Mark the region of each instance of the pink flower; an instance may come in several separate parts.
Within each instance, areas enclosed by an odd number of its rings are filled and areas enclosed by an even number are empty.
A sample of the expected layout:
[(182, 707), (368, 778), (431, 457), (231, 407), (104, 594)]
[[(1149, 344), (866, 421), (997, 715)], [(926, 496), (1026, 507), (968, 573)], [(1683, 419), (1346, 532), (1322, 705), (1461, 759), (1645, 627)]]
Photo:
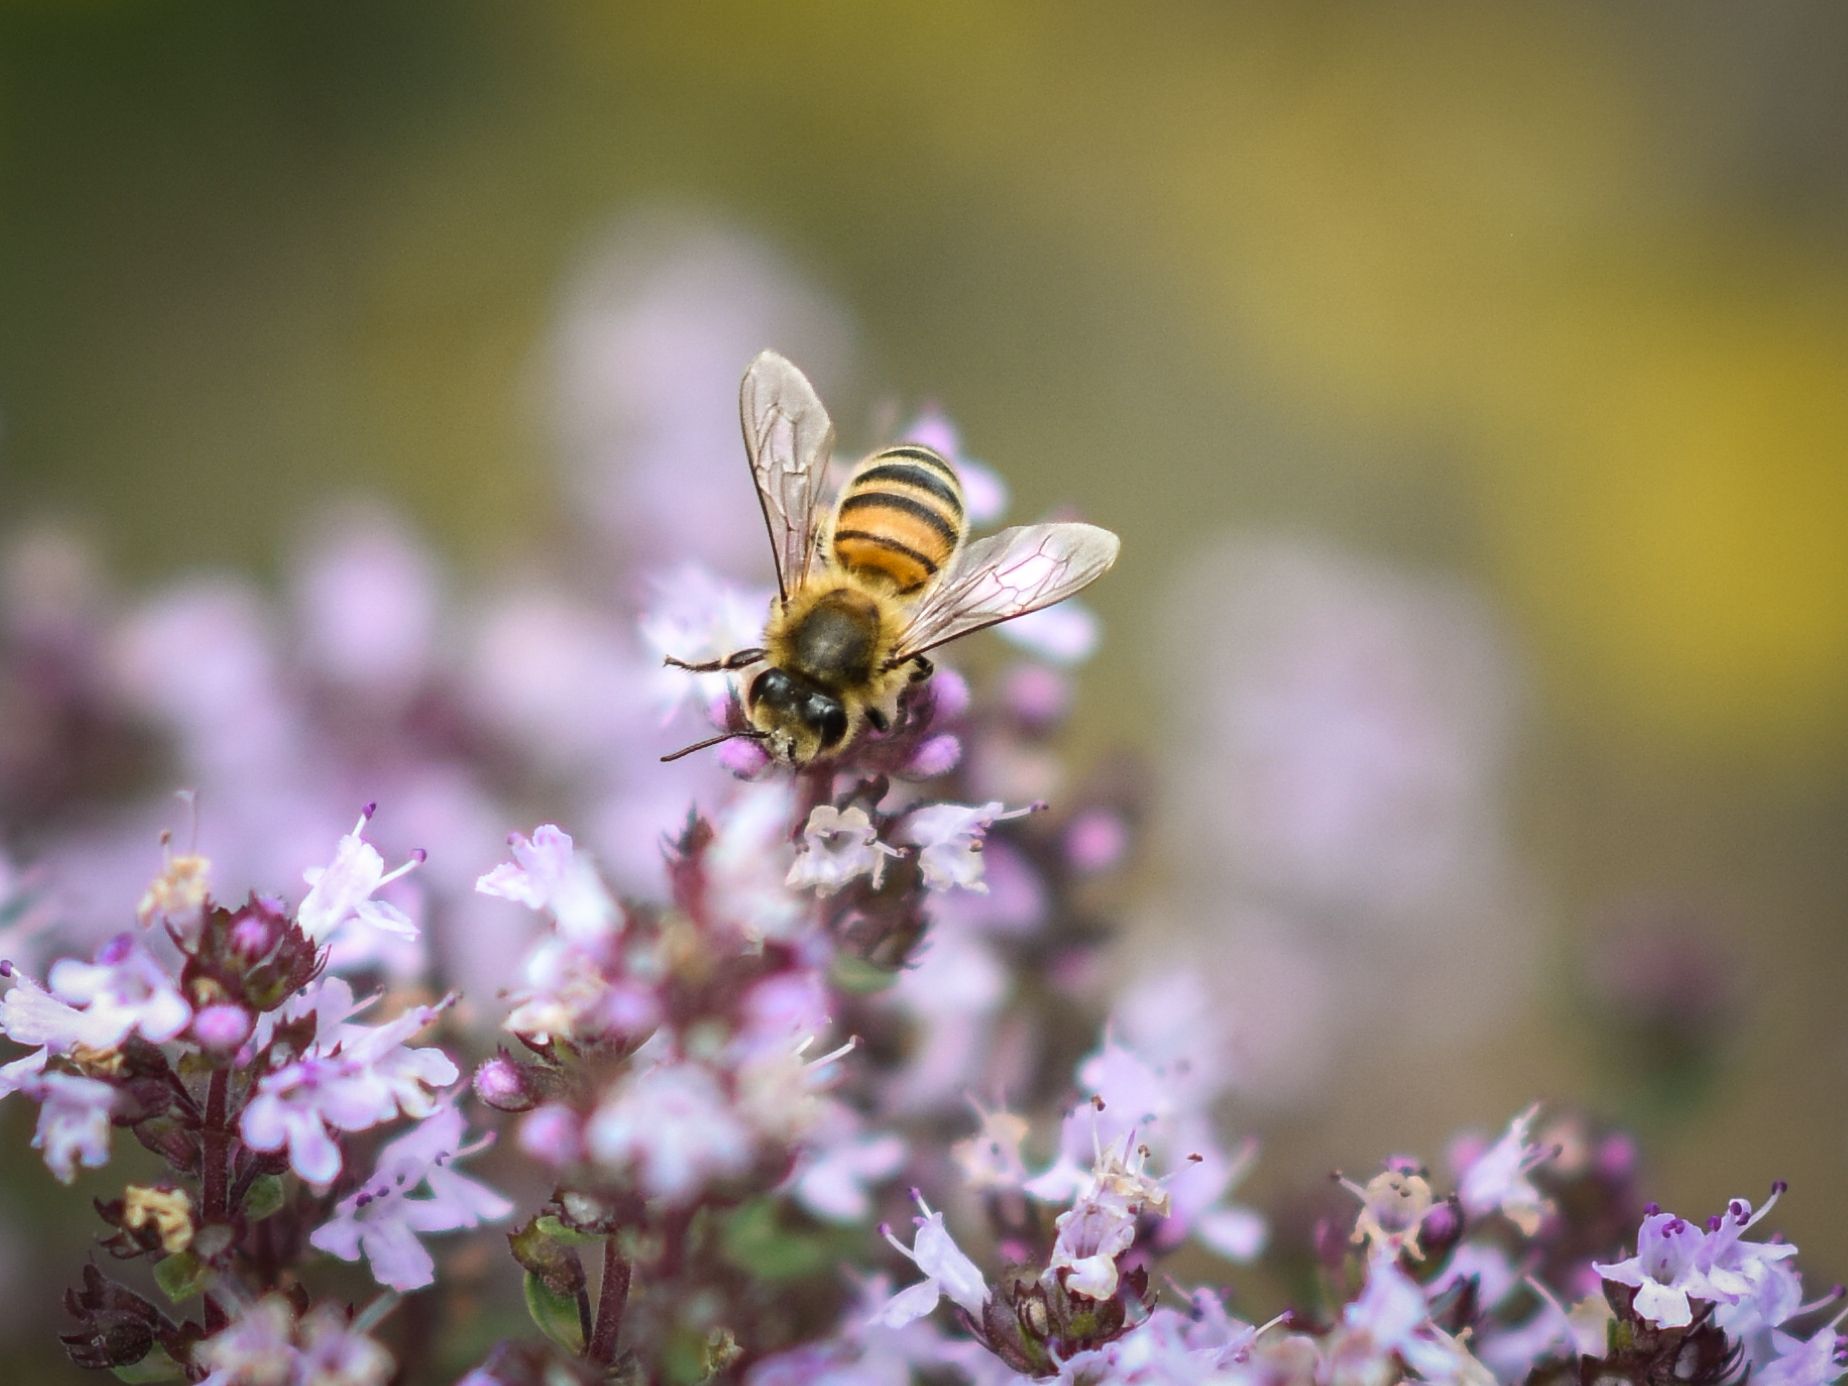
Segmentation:
[(977, 806), (933, 802), (906, 814), (901, 827), (902, 839), (919, 847), (919, 864), (927, 887), (936, 891), (958, 888), (985, 893), (988, 888), (983, 878), (982, 844), (987, 832), (996, 822), (1028, 815), (1044, 805), (1034, 805), (1006, 812), (999, 801)]
[[(312, 1245), (350, 1262), (365, 1256), (378, 1283), (402, 1292), (427, 1286), (434, 1280), (434, 1262), (419, 1240), (419, 1234), (463, 1229), (507, 1216), (513, 1204), (490, 1189), (453, 1171), (453, 1161), (481, 1147), (462, 1149), (463, 1117), (450, 1105), (381, 1149), (374, 1175), (360, 1189), (337, 1205), (334, 1218), (311, 1234)], [(411, 1197), (422, 1187), (428, 1197)]]
[(117, 1096), (114, 1086), (98, 1080), (61, 1071), (41, 1075), (28, 1087), (22, 1088), (41, 1103), (40, 1115), (32, 1146), (43, 1151), (46, 1164), (61, 1182), (71, 1183), (79, 1165), (94, 1168), (108, 1163), (111, 1120)]
[(874, 1316), (874, 1322), (896, 1329), (931, 1312), (945, 1295), (979, 1320), (990, 1293), (984, 1277), (973, 1261), (957, 1247), (944, 1225), (942, 1213), (931, 1211), (919, 1193), (912, 1191), (922, 1216), (914, 1219), (917, 1230), (911, 1249), (899, 1242), (886, 1225), (879, 1230), (888, 1242), (922, 1271), (926, 1279), (894, 1294)]
[(349, 918), (409, 941), (418, 937), (418, 929), (406, 913), (395, 905), (370, 898), (381, 888), (415, 869), (424, 859), (421, 851), (396, 869), (386, 873), (380, 853), (360, 836), (375, 808), (368, 804), (351, 833), (340, 839), (332, 865), (325, 868), (310, 868), (302, 874), (310, 889), (297, 911), (297, 922), (311, 941), (324, 944)]
[(705, 1065), (673, 1060), (621, 1082), (592, 1115), (585, 1133), (591, 1157), (608, 1167), (632, 1172), (649, 1192), (670, 1202), (686, 1203), (710, 1183), (742, 1172), (750, 1165), (755, 1145), (752, 1130), (735, 1110), (716, 1076)]
[(515, 859), (478, 878), (476, 892), (513, 901), (536, 911), (550, 913), (558, 924), (560, 933), (578, 943), (590, 946), (612, 935), (619, 921), (616, 906), (590, 860), (576, 851), (572, 837), (551, 823), (538, 826), (530, 839), (516, 833), (508, 838)]
[(137, 939), (124, 933), (102, 946), (93, 964), (67, 958), (53, 964), (48, 979), (51, 991), (64, 1001), (83, 1008), (91, 1019), (118, 1031), (112, 1042), (96, 1047), (111, 1048), (135, 1030), (152, 1043), (162, 1043), (184, 1031), (192, 1015), (175, 982)]
[(292, 1169), (304, 1180), (321, 1188), (331, 1183), (341, 1170), (341, 1153), (329, 1131), (353, 1132), (368, 1129), (400, 1114), (422, 1118), (434, 1109), (432, 1090), (453, 1084), (460, 1075), (454, 1063), (437, 1048), (404, 1048), (404, 1041), (434, 1021), (441, 1007), (415, 1007), (388, 1024), (371, 1028), (342, 1024), (336, 1028), (332, 1044), (320, 1039), (305, 1057), (264, 1075), (240, 1118), (244, 1141), (257, 1151), (288, 1150)]
[(1458, 1187), (1458, 1197), (1465, 1211), (1479, 1218), (1500, 1210), (1528, 1237), (1535, 1235), (1544, 1216), (1552, 1210), (1552, 1202), (1541, 1195), (1527, 1176), (1531, 1170), (1557, 1153), (1550, 1147), (1535, 1146), (1530, 1140), (1531, 1127), (1539, 1109), (1536, 1103), (1514, 1118), (1504, 1136), (1466, 1165)]

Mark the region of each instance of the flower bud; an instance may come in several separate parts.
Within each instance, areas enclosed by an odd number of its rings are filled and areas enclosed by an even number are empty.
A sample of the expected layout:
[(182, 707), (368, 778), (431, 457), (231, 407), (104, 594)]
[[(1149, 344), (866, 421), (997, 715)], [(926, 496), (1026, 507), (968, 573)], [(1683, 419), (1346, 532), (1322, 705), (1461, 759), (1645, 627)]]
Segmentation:
[(485, 1104), (503, 1112), (516, 1113), (529, 1111), (539, 1102), (541, 1094), (531, 1079), (530, 1066), (519, 1063), (503, 1048), (477, 1068), (473, 1078), (474, 1095)]

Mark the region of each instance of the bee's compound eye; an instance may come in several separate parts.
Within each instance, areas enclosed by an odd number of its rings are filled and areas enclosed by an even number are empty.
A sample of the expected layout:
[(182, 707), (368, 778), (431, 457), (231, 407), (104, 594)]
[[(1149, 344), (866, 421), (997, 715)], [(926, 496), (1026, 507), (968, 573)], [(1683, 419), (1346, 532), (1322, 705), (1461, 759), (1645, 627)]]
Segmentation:
[(773, 706), (786, 705), (791, 701), (795, 692), (793, 682), (782, 669), (771, 668), (758, 675), (751, 685), (749, 699), (752, 704), (763, 703)]
[(832, 698), (811, 695), (805, 703), (805, 720), (819, 732), (823, 748), (838, 744), (845, 739), (847, 728), (846, 714), (841, 702)]

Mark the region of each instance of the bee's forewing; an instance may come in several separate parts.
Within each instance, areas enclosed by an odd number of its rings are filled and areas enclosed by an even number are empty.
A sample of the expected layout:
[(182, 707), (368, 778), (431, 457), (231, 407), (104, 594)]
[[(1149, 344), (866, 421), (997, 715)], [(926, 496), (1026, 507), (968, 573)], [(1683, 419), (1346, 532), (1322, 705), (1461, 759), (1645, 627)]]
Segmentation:
[(825, 470), (834, 444), (834, 427), (808, 379), (780, 353), (764, 351), (749, 365), (741, 386), (740, 412), (746, 450), (773, 550), (779, 589), (784, 598), (804, 581), (812, 553), (818, 476)]
[(1076, 593), (1107, 571), (1115, 561), (1121, 544), (1115, 533), (1082, 523), (1061, 522), (1010, 528), (966, 546), (952, 570), (922, 597), (900, 640), (894, 664), (972, 632), (1054, 604)]

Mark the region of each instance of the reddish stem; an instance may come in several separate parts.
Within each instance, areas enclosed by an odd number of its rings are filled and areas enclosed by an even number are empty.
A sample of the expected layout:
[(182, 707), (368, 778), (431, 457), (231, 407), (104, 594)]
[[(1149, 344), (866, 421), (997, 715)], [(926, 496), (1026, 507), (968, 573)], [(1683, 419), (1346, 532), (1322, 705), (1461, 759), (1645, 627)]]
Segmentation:
[(587, 1353), (589, 1360), (603, 1366), (610, 1366), (615, 1360), (618, 1338), (631, 1282), (631, 1266), (619, 1252), (616, 1237), (606, 1238), (596, 1318)]
[[(229, 1070), (216, 1067), (209, 1082), (205, 1115), (201, 1132), (201, 1223), (221, 1222), (227, 1215), (230, 1172), (230, 1133), (227, 1121)], [(204, 1306), (207, 1332), (216, 1332), (228, 1324), (229, 1316), (215, 1297), (207, 1293)]]

